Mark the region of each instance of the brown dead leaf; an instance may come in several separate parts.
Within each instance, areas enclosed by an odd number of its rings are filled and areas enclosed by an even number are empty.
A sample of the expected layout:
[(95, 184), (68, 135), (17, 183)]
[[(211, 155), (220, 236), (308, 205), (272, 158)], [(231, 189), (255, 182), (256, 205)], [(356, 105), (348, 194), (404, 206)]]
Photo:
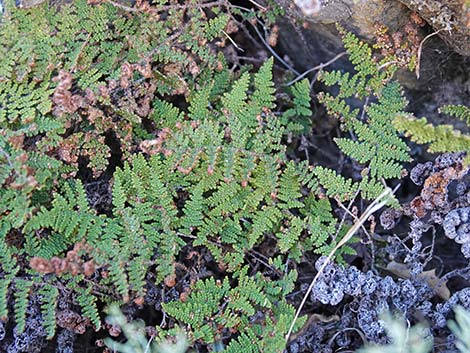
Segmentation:
[[(446, 287), (447, 281), (440, 282), (440, 278), (436, 274), (435, 269), (431, 269), (433, 270), (423, 271), (418, 277), (426, 282), (435, 292), (439, 297), (445, 300), (449, 299), (451, 294), (449, 289)], [(397, 276), (401, 278), (409, 279), (411, 276), (409, 267), (405, 264), (399, 263), (392, 261), (387, 265), (386, 269)]]

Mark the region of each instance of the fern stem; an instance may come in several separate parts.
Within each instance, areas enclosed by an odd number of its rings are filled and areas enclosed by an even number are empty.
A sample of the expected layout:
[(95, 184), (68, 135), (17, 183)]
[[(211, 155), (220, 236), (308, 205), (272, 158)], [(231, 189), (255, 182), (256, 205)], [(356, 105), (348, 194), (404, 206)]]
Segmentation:
[(322, 63), (316, 66), (309, 69), (301, 74), (291, 81), (284, 85), (286, 86), (290, 86), (295, 83), (297, 82), (310, 73), (314, 71), (319, 70), (326, 67), (330, 65), (348, 53), (346, 52), (342, 52), (338, 54), (333, 58), (325, 63)]

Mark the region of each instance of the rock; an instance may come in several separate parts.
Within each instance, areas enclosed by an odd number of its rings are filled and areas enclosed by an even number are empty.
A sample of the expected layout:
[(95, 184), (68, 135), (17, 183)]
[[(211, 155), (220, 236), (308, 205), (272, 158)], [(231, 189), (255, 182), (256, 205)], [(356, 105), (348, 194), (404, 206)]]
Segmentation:
[(276, 0), (291, 15), (310, 22), (325, 24), (338, 23), (348, 30), (353, 32), (362, 37), (369, 38), (374, 35), (374, 23), (380, 23), (385, 25), (393, 32), (400, 30), (405, 26), (413, 11), (426, 21), (451, 48), (461, 55), (470, 56), (470, 4), (464, 0), (366, 0)]
[(456, 1), (454, 0), (399, 0), (412, 10), (419, 14), (428, 24), (432, 26), (435, 31), (439, 31), (438, 35), (451, 47), (458, 53), (465, 56), (470, 56), (470, 3), (465, 0)]
[[(336, 27), (336, 23), (371, 44), (376, 42), (376, 23), (387, 26), (390, 35), (403, 33), (406, 26), (415, 26), (419, 39), (414, 41), (415, 49), (428, 34), (439, 32), (425, 40), (421, 48), (421, 54), (419, 62), (419, 80), (414, 72), (404, 69), (399, 71), (396, 77), (407, 90), (407, 96), (411, 102), (410, 110), (419, 116), (425, 116), (432, 121), (438, 123), (449, 119), (438, 114), (437, 109), (441, 104), (466, 104), (470, 96), (470, 68), (466, 56), (470, 56), (470, 10), (465, 0), (347, 0), (275, 0), (288, 14), (279, 23), (279, 51), (289, 57), (299, 72), (303, 71), (330, 60), (344, 50)], [(351, 67), (346, 57), (342, 57), (325, 69), (330, 70), (340, 69), (350, 71)]]

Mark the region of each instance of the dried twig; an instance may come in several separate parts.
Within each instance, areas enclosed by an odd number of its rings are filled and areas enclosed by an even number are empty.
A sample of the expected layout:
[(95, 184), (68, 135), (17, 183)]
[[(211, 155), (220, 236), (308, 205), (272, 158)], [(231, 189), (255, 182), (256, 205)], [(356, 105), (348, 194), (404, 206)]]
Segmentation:
[(229, 35), (226, 31), (223, 30), (222, 32), (229, 40), (234, 46), (236, 49), (242, 52), (244, 52), (244, 49), (242, 48), (238, 45), (237, 44)]
[(267, 11), (268, 9), (260, 4), (253, 0), (249, 0), (250, 2), (259, 8), (264, 11)]
[(387, 187), (367, 208), (360, 218), (356, 222), (348, 231), (338, 244), (333, 248), (322, 265), (319, 269), (316, 275), (312, 281), (297, 310), (288, 332), (286, 336), (286, 342), (288, 343), (294, 327), (302, 309), (305, 304), (308, 297), (318, 279), (338, 249), (347, 243), (354, 235), (357, 231), (367, 220), (371, 215), (383, 207), (389, 201), (389, 197), (393, 194), (393, 190)]
[(436, 35), (443, 30), (445, 29), (443, 28), (440, 29), (426, 36), (421, 42), (418, 49), (417, 60), (416, 64), (415, 73), (418, 80), (420, 77), (420, 67), (421, 55), (424, 42), (429, 38), (435, 35)]
[(331, 64), (336, 61), (343, 56), (347, 54), (346, 52), (341, 52), (333, 58), (327, 62), (326, 63), (322, 63), (316, 66), (311, 68), (299, 75), (294, 79), (286, 84), (285, 85), (285, 86), (289, 86), (297, 82), (310, 73), (314, 71), (319, 70), (330, 65)]

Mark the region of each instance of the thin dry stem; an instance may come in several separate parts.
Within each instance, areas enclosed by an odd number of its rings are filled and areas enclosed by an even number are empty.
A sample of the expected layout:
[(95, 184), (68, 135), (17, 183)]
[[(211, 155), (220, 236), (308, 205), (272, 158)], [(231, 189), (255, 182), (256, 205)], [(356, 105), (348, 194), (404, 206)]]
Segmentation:
[(316, 66), (311, 68), (299, 75), (294, 79), (286, 84), (286, 86), (289, 86), (297, 82), (310, 73), (314, 71), (319, 70), (326, 67), (330, 65), (339, 59), (343, 56), (347, 54), (346, 52), (342, 52), (338, 54), (333, 58), (327, 62), (326, 63), (322, 63)]
[(445, 29), (443, 28), (440, 29), (426, 36), (421, 42), (418, 49), (417, 60), (415, 71), (415, 73), (418, 80), (420, 77), (420, 66), (422, 50), (424, 42), (431, 37), (435, 35), (436, 35), (443, 30)]
[(288, 332), (286, 336), (286, 343), (288, 343), (294, 327), (302, 309), (305, 304), (308, 297), (318, 279), (336, 252), (340, 248), (348, 242), (354, 235), (357, 231), (367, 220), (371, 215), (383, 207), (389, 201), (389, 197), (393, 194), (393, 190), (387, 187), (368, 207), (362, 215), (350, 229), (337, 245), (333, 248), (320, 268), (312, 281), (297, 310)]

